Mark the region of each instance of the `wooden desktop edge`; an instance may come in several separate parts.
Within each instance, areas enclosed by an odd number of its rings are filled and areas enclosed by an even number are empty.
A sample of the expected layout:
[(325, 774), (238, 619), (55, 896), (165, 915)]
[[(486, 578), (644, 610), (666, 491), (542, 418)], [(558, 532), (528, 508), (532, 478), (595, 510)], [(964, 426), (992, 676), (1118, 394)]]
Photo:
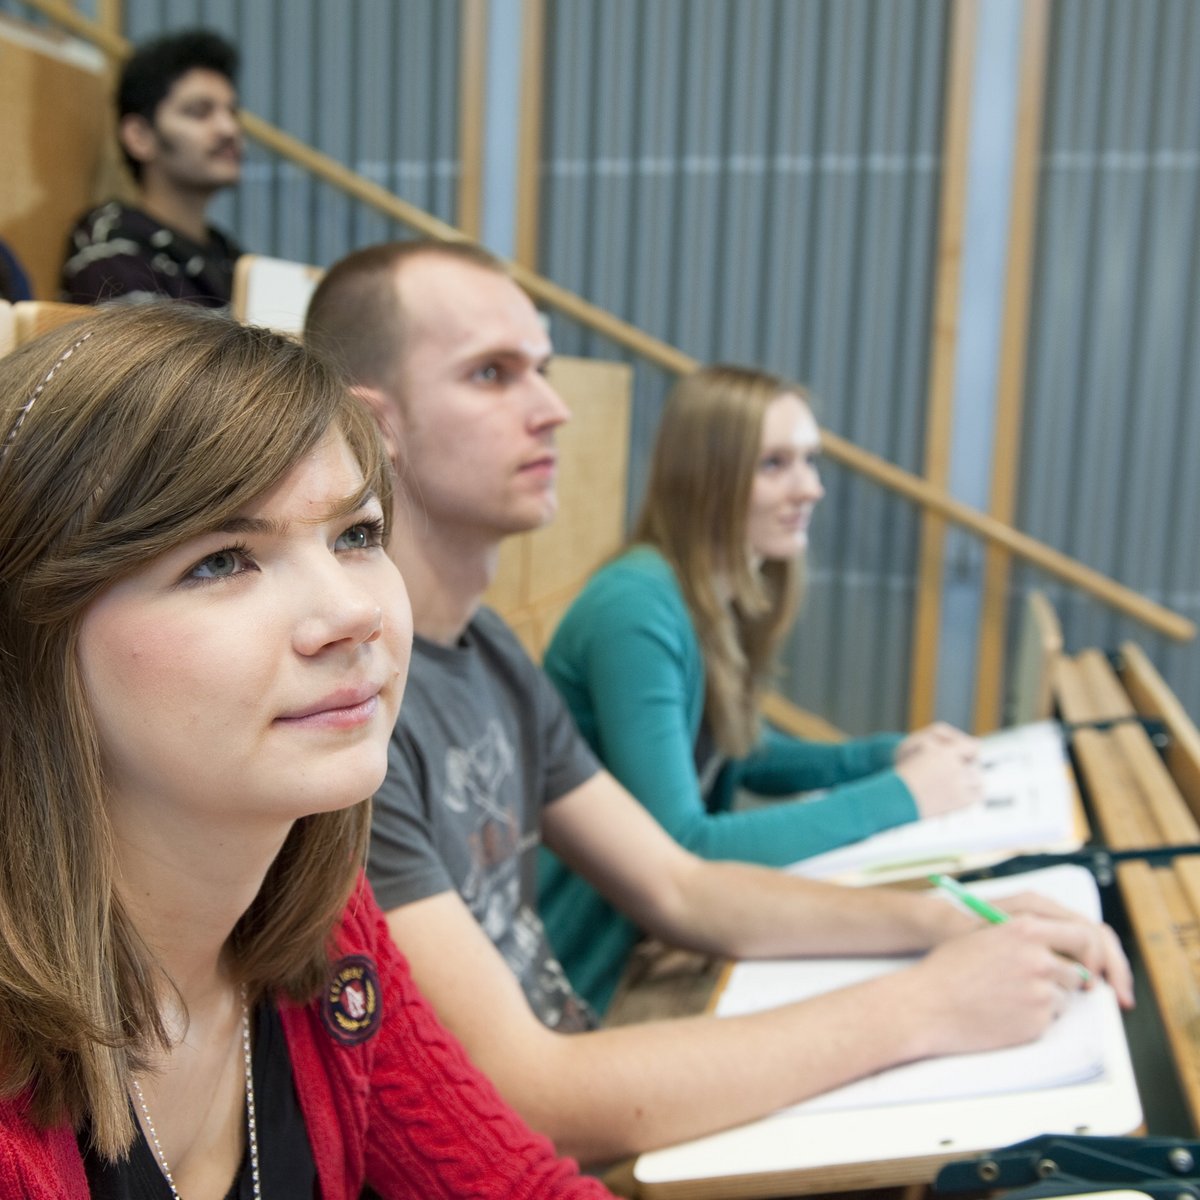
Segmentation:
[[(890, 1160), (750, 1175), (734, 1175), (719, 1178), (721, 1194), (735, 1194), (746, 1199), (779, 1197), (781, 1185), (788, 1187), (813, 1183), (820, 1186), (808, 1190), (849, 1190), (872, 1187), (898, 1187), (931, 1182), (939, 1167), (952, 1159), (970, 1157), (973, 1152), (957, 1154), (933, 1155), (916, 1159)], [(713, 1195), (714, 1180), (709, 1179), (646, 1183), (636, 1180), (636, 1157), (631, 1164), (631, 1177), (638, 1200), (707, 1199)], [(704, 1009), (706, 1014), (714, 1015), (721, 996), (728, 985), (737, 962), (729, 959), (724, 963)], [(901, 1161), (907, 1170), (899, 1170)], [(737, 1191), (726, 1193), (727, 1188)]]

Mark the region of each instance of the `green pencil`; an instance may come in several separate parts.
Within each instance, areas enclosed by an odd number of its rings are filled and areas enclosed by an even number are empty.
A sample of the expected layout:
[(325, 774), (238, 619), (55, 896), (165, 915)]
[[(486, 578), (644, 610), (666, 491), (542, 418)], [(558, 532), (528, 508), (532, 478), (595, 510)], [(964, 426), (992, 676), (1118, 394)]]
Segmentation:
[[(1011, 918), (1008, 914), (973, 893), (956, 880), (943, 874), (935, 874), (928, 877), (930, 882), (947, 893), (969, 910), (991, 924), (1003, 924)], [(1085, 984), (1090, 984), (1092, 980), (1091, 972), (1082, 964), (1076, 963), (1076, 967)]]

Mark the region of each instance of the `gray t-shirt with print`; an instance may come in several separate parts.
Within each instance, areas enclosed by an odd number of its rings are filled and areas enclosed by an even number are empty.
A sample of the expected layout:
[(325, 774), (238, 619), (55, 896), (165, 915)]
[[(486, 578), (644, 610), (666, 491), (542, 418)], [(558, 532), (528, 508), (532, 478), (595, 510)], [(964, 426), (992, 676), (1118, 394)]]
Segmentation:
[(535, 1013), (548, 1026), (566, 1031), (592, 1027), (595, 1017), (573, 990), (549, 946), (536, 907), (536, 855), (543, 809), (590, 778), (600, 768), (552, 686), (496, 613), (483, 609), (476, 615), (456, 645), (447, 647), (416, 638), (402, 710), (390, 743), (387, 778), (375, 798), (367, 876), (384, 911), (453, 889), (457, 891), (517, 976)]

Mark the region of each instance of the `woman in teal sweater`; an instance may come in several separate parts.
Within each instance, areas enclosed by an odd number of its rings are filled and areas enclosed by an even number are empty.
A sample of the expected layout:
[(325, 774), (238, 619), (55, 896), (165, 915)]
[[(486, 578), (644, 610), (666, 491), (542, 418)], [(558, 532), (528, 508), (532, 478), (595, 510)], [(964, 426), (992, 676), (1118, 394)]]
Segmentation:
[[(943, 725), (906, 737), (888, 734), (837, 744), (808, 742), (760, 728), (758, 702), (779, 643), (795, 615), (809, 520), (823, 493), (816, 464), (820, 433), (802, 390), (761, 372), (717, 365), (680, 382), (668, 400), (656, 442), (644, 506), (628, 550), (597, 573), (562, 619), (544, 663), (583, 733), (604, 764), (683, 846), (705, 859), (734, 859), (781, 866), (915, 819), (965, 805), (981, 794), (973, 740)], [(606, 1006), (639, 931), (547, 851), (541, 861), (540, 904), (547, 931), (574, 984), (601, 1012)], [(827, 789), (818, 797), (732, 812), (731, 801), (740, 787), (767, 797)]]

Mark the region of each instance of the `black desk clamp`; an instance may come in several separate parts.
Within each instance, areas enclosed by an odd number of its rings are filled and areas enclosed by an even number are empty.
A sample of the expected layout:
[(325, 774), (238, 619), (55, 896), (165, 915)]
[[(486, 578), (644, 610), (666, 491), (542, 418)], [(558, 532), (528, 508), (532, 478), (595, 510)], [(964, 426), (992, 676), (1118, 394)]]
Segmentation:
[(1004, 1200), (1028, 1200), (1121, 1190), (1140, 1191), (1158, 1200), (1200, 1200), (1200, 1142), (1177, 1138), (1041, 1135), (980, 1156), (951, 1162), (940, 1170), (933, 1186), (937, 1193), (974, 1192), (1005, 1189)]
[(1085, 867), (1092, 873), (1101, 887), (1108, 887), (1115, 878), (1115, 865), (1130, 861), (1143, 861), (1152, 866), (1168, 866), (1177, 858), (1200, 855), (1200, 844), (1189, 843), (1117, 850), (1100, 847), (1088, 847), (1075, 851), (1022, 854), (992, 865), (964, 872), (959, 877), (964, 883), (1022, 873), (1056, 865), (1076, 865)]

